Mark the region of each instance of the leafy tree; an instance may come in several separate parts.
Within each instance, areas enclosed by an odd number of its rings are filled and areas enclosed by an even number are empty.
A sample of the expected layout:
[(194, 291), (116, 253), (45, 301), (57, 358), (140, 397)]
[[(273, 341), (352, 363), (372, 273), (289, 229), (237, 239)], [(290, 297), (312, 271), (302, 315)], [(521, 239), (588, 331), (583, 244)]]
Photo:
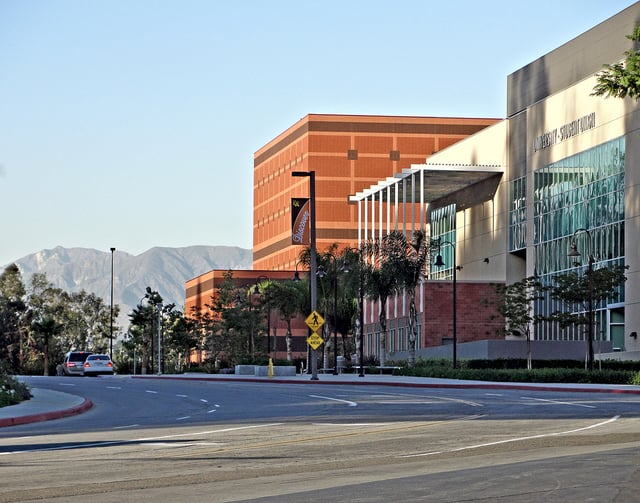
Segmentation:
[[(151, 350), (157, 329), (158, 313), (163, 300), (160, 294), (147, 286), (145, 295), (140, 302), (129, 315), (130, 324), (126, 347), (134, 350), (140, 347), (141, 357), (141, 373), (146, 374), (153, 369), (153, 355)], [(144, 300), (147, 301), (146, 305), (143, 304)]]
[(361, 265), (360, 260), (360, 249), (346, 248), (341, 251), (341, 260), (342, 268), (344, 272), (341, 276), (340, 296), (338, 298), (338, 333), (341, 334), (342, 345), (345, 357), (348, 358), (357, 350), (356, 328), (359, 320), (359, 294)]
[(410, 239), (401, 231), (393, 231), (382, 238), (383, 242), (380, 249), (382, 253), (381, 260), (386, 263), (397, 279), (399, 288), (404, 290), (409, 298), (409, 324), (408, 328), (409, 350), (408, 366), (413, 367), (415, 363), (415, 359), (417, 332), (416, 288), (424, 278), (429, 256), (429, 244), (423, 230), (415, 231)]
[(308, 300), (304, 292), (308, 292), (308, 284), (305, 282), (298, 282), (291, 280), (285, 281), (271, 281), (266, 284), (264, 288), (263, 305), (276, 311), (281, 319), (285, 321), (287, 328), (285, 336), (287, 357), (288, 362), (293, 360), (293, 342), (291, 326), (292, 320), (300, 314), (303, 314)]
[(42, 342), (43, 365), (44, 369), (44, 375), (49, 376), (49, 365), (50, 351), (49, 349), (50, 343), (54, 337), (62, 332), (64, 326), (56, 321), (52, 315), (44, 315), (43, 317), (33, 322), (31, 327), (34, 334), (39, 337)]
[(193, 322), (185, 316), (183, 312), (176, 309), (174, 304), (171, 304), (163, 308), (164, 312), (163, 331), (165, 336), (164, 349), (167, 361), (172, 362), (173, 368), (176, 372), (182, 371), (183, 367), (190, 365), (190, 354), (192, 349), (197, 347), (198, 341)]
[(42, 366), (44, 375), (49, 375), (49, 363), (52, 353), (57, 360), (64, 351), (57, 337), (65, 326), (65, 309), (67, 300), (63, 291), (53, 286), (47, 279), (45, 273), (34, 273), (31, 278), (27, 293), (27, 307), (26, 319), (29, 329), (26, 344), (27, 353), (24, 364), (31, 372)]
[(550, 287), (552, 297), (560, 301), (564, 308), (553, 313), (551, 319), (559, 322), (562, 328), (572, 325), (587, 326), (588, 358), (587, 363), (589, 371), (594, 369), (593, 327), (593, 314), (604, 301), (616, 296), (619, 288), (626, 280), (625, 271), (628, 267), (621, 265), (614, 265), (607, 267), (593, 268), (593, 262), (591, 262), (585, 275), (577, 272), (570, 272), (555, 277), (555, 284)]
[(253, 295), (254, 291), (246, 286), (235, 286), (233, 282), (233, 274), (230, 270), (225, 272), (222, 283), (211, 300), (211, 304), (206, 305), (207, 310), (201, 313), (193, 313), (197, 329), (200, 333), (205, 334), (205, 343), (210, 353), (212, 359), (217, 360), (221, 358), (227, 359), (230, 366), (243, 361), (253, 361), (256, 351), (254, 335), (264, 330), (265, 317), (261, 310), (257, 308), (256, 300)]
[(544, 319), (534, 314), (534, 303), (544, 298), (543, 293), (544, 289), (538, 278), (532, 276), (509, 285), (496, 285), (496, 292), (498, 296), (497, 310), (506, 319), (506, 331), (512, 333), (517, 331), (525, 335), (527, 343), (527, 366), (528, 370), (532, 370), (531, 343), (531, 328), (532, 324), (540, 323)]
[[(95, 352), (107, 352), (110, 345), (110, 309), (102, 298), (83, 290), (79, 292), (70, 294), (63, 292), (62, 297), (65, 305), (62, 315), (64, 327), (59, 343), (62, 348), (85, 348)], [(116, 318), (120, 307), (116, 305), (114, 309), (114, 318)]]
[(27, 308), (26, 303), (26, 291), (20, 271), (16, 264), (10, 264), (0, 276), (0, 361), (5, 361), (13, 373), (17, 373), (22, 369), (23, 351), (23, 345), (27, 331), (24, 322)]
[[(631, 49), (624, 52), (625, 58), (622, 62), (604, 65), (604, 70), (597, 74), (597, 83), (592, 92), (592, 96), (600, 96), (622, 98), (629, 97), (636, 100), (640, 99), (640, 52), (634, 49)], [(640, 25), (637, 25), (631, 35), (625, 36), (636, 44), (640, 39)]]

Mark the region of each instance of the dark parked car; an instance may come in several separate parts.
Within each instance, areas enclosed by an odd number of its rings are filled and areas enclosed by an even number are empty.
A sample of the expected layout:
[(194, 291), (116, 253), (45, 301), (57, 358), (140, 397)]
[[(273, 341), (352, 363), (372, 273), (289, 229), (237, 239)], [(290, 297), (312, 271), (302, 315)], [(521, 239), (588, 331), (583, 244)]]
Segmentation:
[(92, 353), (88, 351), (68, 351), (65, 355), (63, 362), (57, 366), (57, 376), (69, 376), (76, 375), (80, 376), (84, 375), (84, 365), (85, 361)]
[(92, 354), (85, 359), (84, 366), (84, 376), (94, 376), (102, 374), (107, 375), (113, 375), (114, 371), (113, 364), (109, 356), (105, 354)]

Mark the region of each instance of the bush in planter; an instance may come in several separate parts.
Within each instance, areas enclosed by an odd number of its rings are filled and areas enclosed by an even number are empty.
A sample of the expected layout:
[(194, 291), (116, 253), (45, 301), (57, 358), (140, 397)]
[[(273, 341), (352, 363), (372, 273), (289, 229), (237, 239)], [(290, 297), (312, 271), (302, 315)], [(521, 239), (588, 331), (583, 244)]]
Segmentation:
[(0, 407), (17, 404), (32, 397), (31, 393), (27, 385), (18, 381), (14, 376), (8, 373), (7, 369), (4, 365), (0, 370)]

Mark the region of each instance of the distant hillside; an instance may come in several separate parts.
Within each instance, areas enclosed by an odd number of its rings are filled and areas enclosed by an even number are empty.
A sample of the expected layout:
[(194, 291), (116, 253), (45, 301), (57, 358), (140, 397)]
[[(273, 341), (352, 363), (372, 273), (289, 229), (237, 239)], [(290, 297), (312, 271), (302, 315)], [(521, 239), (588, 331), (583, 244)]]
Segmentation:
[[(113, 253), (114, 305), (120, 305), (119, 325), (125, 329), (128, 325), (128, 315), (144, 295), (147, 286), (158, 291), (166, 303), (175, 303), (178, 308), (183, 309), (185, 300), (185, 281), (214, 269), (252, 269), (252, 250), (228, 246), (192, 246), (181, 248), (156, 247), (136, 256), (117, 250)], [(15, 261), (22, 273), (25, 286), (33, 273), (45, 273), (48, 280), (57, 287), (69, 292), (77, 292), (83, 289), (103, 298), (108, 307), (110, 300), (111, 272), (111, 253), (93, 249), (56, 247), (29, 255)]]

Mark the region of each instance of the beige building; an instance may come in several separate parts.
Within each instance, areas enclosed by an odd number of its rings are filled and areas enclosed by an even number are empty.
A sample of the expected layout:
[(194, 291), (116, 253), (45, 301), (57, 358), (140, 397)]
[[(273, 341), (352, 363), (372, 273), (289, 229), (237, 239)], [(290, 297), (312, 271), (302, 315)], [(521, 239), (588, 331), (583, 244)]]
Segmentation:
[[(350, 196), (360, 211), (360, 239), (381, 234), (392, 228), (407, 229), (426, 228), (432, 237), (452, 244), (443, 256), (447, 265), (443, 270), (432, 269), (433, 277), (451, 280), (454, 251), (458, 282), (512, 282), (535, 275), (549, 285), (555, 276), (575, 270), (588, 274), (588, 257), (593, 256), (594, 268), (615, 264), (628, 265), (626, 285), (614, 299), (595, 307), (594, 339), (596, 352), (612, 352), (615, 357), (640, 358), (640, 259), (637, 251), (640, 241), (640, 169), (640, 107), (635, 101), (591, 96), (603, 63), (621, 61), (632, 43), (624, 36), (631, 33), (640, 15), (639, 2), (508, 76), (508, 118), (431, 156), (425, 164), (417, 164)], [(585, 328), (562, 329), (549, 322), (535, 327), (534, 338), (541, 349), (546, 341), (565, 341), (584, 349)], [(536, 304), (536, 313), (549, 314), (557, 307), (550, 298)], [(400, 208), (418, 202), (420, 210), (401, 220), (395, 215), (409, 215)], [(567, 255), (574, 243), (581, 253), (579, 267), (575, 258)]]

